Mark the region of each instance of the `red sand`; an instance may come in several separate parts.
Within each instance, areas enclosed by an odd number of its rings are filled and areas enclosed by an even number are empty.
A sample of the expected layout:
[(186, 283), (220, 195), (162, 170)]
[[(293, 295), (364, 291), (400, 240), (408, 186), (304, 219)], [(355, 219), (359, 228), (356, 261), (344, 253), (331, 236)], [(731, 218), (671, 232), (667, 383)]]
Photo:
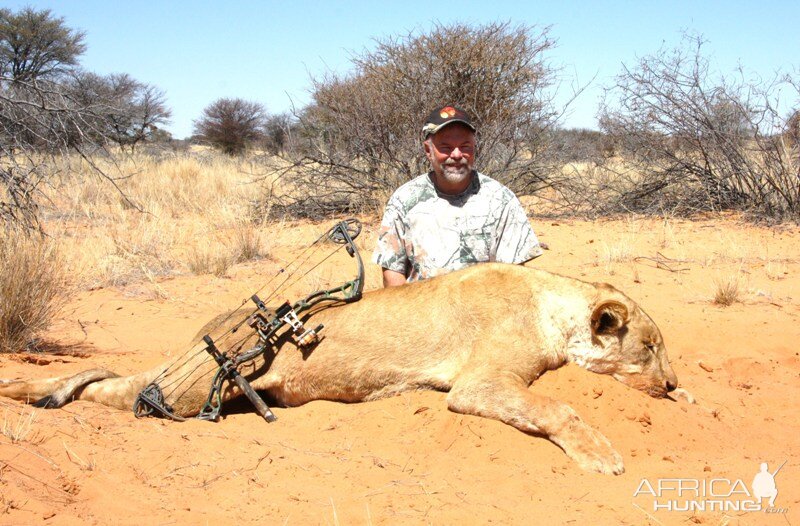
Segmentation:
[[(589, 423), (606, 435), (625, 459), (626, 473), (616, 477), (583, 472), (554, 445), (497, 422), (448, 412), (442, 392), (416, 392), (364, 404), (315, 402), (299, 408), (275, 409), (279, 422), (266, 424), (244, 403), (231, 404), (223, 421), (174, 423), (155, 419), (136, 420), (131, 413), (80, 401), (58, 410), (35, 410), (28, 434), (16, 444), (8, 437), (29, 422), (31, 407), (1, 398), (4, 432), (0, 437), (0, 524), (198, 524), (202, 523), (341, 524), (800, 524), (800, 424), (798, 403), (800, 387), (800, 231), (795, 228), (765, 229), (728, 220), (563, 222), (538, 218), (534, 227), (551, 249), (532, 265), (583, 279), (611, 282), (639, 302), (662, 329), (680, 383), (698, 399), (695, 405), (652, 399), (613, 380), (571, 366), (546, 374), (531, 388), (568, 403)], [(76, 355), (0, 355), (3, 378), (40, 378), (68, 374), (99, 365), (129, 375), (162, 362), (184, 347), (197, 330), (224, 307), (236, 307), (304, 243), (326, 226), (300, 225), (286, 229), (273, 239), (273, 259), (234, 267), (229, 280), (207, 276), (174, 278), (157, 284), (168, 299), (153, 299), (153, 284), (85, 292), (73, 301), (48, 336), (80, 353)], [(653, 502), (703, 500), (665, 489), (660, 500), (643, 492), (634, 497), (644, 478), (656, 488), (659, 479), (742, 480), (748, 489), (762, 461), (773, 469), (787, 461), (776, 478), (778, 513), (654, 510)], [(740, 277), (740, 301), (726, 308), (711, 303), (717, 282), (732, 276)], [(365, 260), (370, 258), (375, 228), (373, 223), (359, 240)], [(378, 270), (369, 264), (368, 289), (379, 285)], [(717, 494), (730, 492), (724, 481), (716, 483)], [(352, 270), (339, 262), (331, 275)]]

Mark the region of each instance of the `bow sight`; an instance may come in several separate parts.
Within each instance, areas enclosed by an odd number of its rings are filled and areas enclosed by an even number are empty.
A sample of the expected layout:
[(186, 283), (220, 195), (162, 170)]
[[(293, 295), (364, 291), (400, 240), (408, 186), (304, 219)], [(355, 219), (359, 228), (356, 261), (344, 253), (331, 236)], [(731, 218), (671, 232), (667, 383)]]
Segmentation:
[[(238, 370), (241, 365), (251, 361), (273, 348), (279, 334), (286, 326), (290, 329), (292, 338), (297, 346), (304, 349), (312, 348), (320, 339), (319, 333), (324, 329), (323, 325), (308, 329), (300, 319), (299, 314), (322, 302), (352, 302), (360, 299), (364, 283), (364, 272), (363, 263), (354, 241), (361, 232), (360, 221), (351, 218), (338, 223), (322, 235), (305, 250), (319, 245), (327, 240), (339, 246), (303, 275), (304, 276), (342, 247), (357, 263), (357, 277), (333, 288), (316, 291), (293, 303), (286, 301), (276, 309), (269, 309), (265, 303), (277, 295), (294, 272), (288, 274), (281, 284), (272, 291), (265, 301), (255, 294), (249, 299), (255, 304), (255, 311), (220, 337), (219, 341), (245, 324), (254, 330), (258, 336), (258, 341), (254, 347), (237, 355), (219, 349), (218, 344), (208, 334), (202, 337), (205, 347), (199, 352), (207, 352), (218, 366), (206, 401), (196, 418), (215, 421), (219, 418), (223, 398), (222, 394), (224, 383), (229, 380), (235, 383), (253, 404), (259, 414), (269, 422), (276, 420), (275, 415)], [(181, 421), (186, 419), (174, 413), (172, 407), (167, 404), (160, 383), (175, 364), (162, 372), (157, 378), (139, 393), (133, 407), (136, 417), (154, 415), (161, 416)], [(301, 258), (302, 254), (286, 267)], [(282, 273), (287, 269), (281, 269), (278, 274)]]

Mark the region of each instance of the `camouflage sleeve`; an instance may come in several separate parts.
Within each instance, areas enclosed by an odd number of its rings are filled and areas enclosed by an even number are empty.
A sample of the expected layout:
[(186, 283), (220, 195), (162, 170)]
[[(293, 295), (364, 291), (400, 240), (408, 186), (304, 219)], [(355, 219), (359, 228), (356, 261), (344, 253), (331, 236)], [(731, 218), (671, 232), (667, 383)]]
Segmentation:
[(518, 198), (512, 195), (503, 210), (498, 227), (496, 242), (495, 261), (515, 264), (522, 263), (542, 255), (543, 251), (536, 236), (531, 227), (526, 214)]
[(409, 261), (404, 242), (406, 234), (405, 224), (399, 204), (393, 196), (387, 204), (379, 231), (376, 246), (372, 260), (383, 268), (406, 274)]

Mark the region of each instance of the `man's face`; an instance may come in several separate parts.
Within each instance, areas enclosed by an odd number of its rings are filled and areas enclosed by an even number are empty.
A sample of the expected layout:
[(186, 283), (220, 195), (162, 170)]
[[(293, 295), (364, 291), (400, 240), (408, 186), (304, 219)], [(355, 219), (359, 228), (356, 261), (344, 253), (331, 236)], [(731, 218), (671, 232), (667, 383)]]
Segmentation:
[(445, 127), (424, 142), (425, 152), (441, 186), (445, 186), (444, 190), (452, 189), (462, 191), (466, 188), (474, 165), (476, 144), (475, 133), (468, 127), (459, 123), (455, 123)]

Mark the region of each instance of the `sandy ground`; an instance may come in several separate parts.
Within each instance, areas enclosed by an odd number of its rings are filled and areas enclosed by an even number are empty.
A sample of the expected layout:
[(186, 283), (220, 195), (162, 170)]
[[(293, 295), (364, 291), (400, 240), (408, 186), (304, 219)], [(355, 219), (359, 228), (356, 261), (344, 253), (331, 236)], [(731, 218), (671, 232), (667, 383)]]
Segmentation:
[[(536, 218), (534, 227), (550, 249), (532, 265), (586, 280), (610, 282), (636, 299), (660, 326), (681, 384), (698, 399), (695, 405), (652, 399), (611, 379), (570, 366), (548, 373), (530, 388), (568, 403), (589, 423), (604, 433), (624, 458), (627, 472), (615, 477), (583, 472), (549, 441), (524, 434), (502, 423), (448, 412), (443, 392), (415, 392), (375, 402), (350, 405), (320, 401), (298, 408), (277, 408), (278, 423), (266, 424), (244, 403), (230, 403), (221, 422), (136, 420), (131, 412), (78, 401), (58, 410), (34, 410), (18, 402), (0, 398), (3, 432), (0, 436), (0, 524), (196, 524), (215, 523), (312, 524), (800, 524), (800, 322), (800, 229), (752, 227), (733, 218), (695, 221), (672, 220), (560, 221)], [(156, 283), (81, 293), (70, 305), (49, 336), (63, 345), (59, 354), (0, 356), (1, 378), (45, 378), (101, 366), (128, 375), (172, 358), (207, 320), (226, 308), (237, 306), (325, 226), (285, 224), (273, 239), (271, 259), (235, 266), (228, 278), (180, 277)], [(762, 461), (773, 471), (786, 460), (775, 480), (779, 492), (774, 513), (727, 510), (668, 511), (668, 503), (681, 507), (705, 500), (743, 501)], [(712, 303), (719, 282), (738, 282), (740, 300), (727, 308)], [(359, 239), (366, 260), (370, 256), (376, 225), (371, 223)], [(352, 275), (346, 261), (330, 263), (329, 275)], [(379, 272), (370, 264), (367, 288), (379, 286)]]

